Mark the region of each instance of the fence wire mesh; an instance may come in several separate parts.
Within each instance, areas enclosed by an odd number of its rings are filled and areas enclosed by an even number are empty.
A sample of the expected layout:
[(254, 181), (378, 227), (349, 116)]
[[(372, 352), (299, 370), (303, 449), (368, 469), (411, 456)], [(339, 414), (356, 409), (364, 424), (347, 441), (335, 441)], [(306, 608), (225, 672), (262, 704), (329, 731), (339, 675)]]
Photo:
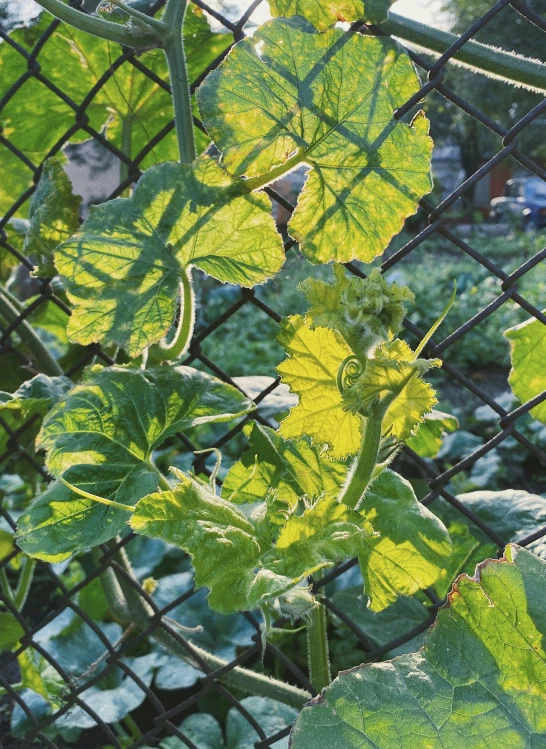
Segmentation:
[[(273, 746), (289, 734), (289, 726), (270, 730), (255, 718), (223, 676), (242, 665), (276, 675), (315, 694), (306, 674), (305, 659), (287, 655), (283, 639), (267, 641), (263, 655), (260, 624), (250, 612), (233, 632), (228, 665), (212, 670), (192, 650), (191, 638), (172, 620), (177, 610), (197, 597), (189, 575), (179, 574), (180, 590), (156, 598), (146, 585), (127, 580), (154, 610), (149, 631), (133, 632), (130, 627), (114, 638), (92, 618), (82, 599), (109, 567), (124, 575), (118, 556), (121, 548), (132, 554), (135, 566), (142, 551), (137, 538), (129, 534), (118, 543), (104, 546), (94, 565), (85, 559), (79, 577), (68, 574), (66, 566), (39, 563), (30, 605), (21, 613), (1, 594), (2, 604), (17, 617), (25, 633), (16, 651), (2, 655), (0, 685), (4, 691), (0, 736), (4, 746), (44, 745), (53, 749), (71, 745), (66, 716), (79, 709), (80, 725), (87, 726), (77, 741), (80, 747), (151, 747), (171, 736), (180, 740), (175, 746), (197, 747), (180, 723), (187, 716), (216, 700), (233, 710), (256, 731), (255, 749)], [(546, 33), (546, 22), (533, 8), (518, 0), (499, 0), (464, 31), (444, 54), (435, 60), (408, 49), (422, 76), (422, 89), (394, 115), (401, 118), (432, 101), (431, 122), (441, 106), (456, 108), (463, 118), (497, 137), (498, 149), (444, 199), (426, 198), (421, 203), (421, 219), (407, 222), (403, 242), (387, 253), (380, 268), (389, 275), (420, 261), (417, 250), (436, 237), (453, 259), (472, 260), (475, 277), (490, 278), (493, 291), (485, 303), (441, 340), (437, 333), (424, 352), (444, 362), (437, 381), (460, 405), (487, 406), (490, 414), (487, 439), (450, 463), (422, 458), (407, 447), (400, 459), (411, 476), (422, 483), (421, 501), (427, 506), (445, 502), (477, 526), (500, 553), (510, 540), (528, 547), (546, 535), (546, 525), (523, 538), (506, 538), (459, 500), (450, 488), (459, 475), (465, 475), (509, 440), (533, 462), (537, 472), (530, 486), (524, 476), (516, 480), (519, 487), (539, 492), (546, 465), (545, 437), (524, 427), (529, 410), (546, 399), (546, 392), (521, 405), (509, 407), (481, 374), (460, 366), (452, 348), (477, 333), (479, 346), (488, 344), (480, 332), (490, 317), (510, 303), (546, 325), (546, 315), (520, 289), (524, 278), (542, 271), (546, 248), (533, 252), (518, 266), (516, 241), (509, 230), (495, 241), (514, 248), (508, 264), (476, 248), (474, 238), (453, 221), (451, 209), (473, 191), (480, 180), (507, 161), (546, 181), (546, 172), (540, 160), (531, 157), (519, 143), (526, 128), (538, 123), (546, 108), (546, 101), (539, 102), (509, 127), (493, 120), (456, 92), (461, 70), (450, 63), (458, 51), (498, 17), (510, 13), (507, 23), (517, 17)], [(89, 137), (124, 165), (123, 177), (109, 198), (118, 197), (140, 177), (142, 163), (173, 130), (174, 122), (167, 122), (131, 159), (92, 124), (87, 111), (98, 94), (123, 66), (132, 66), (167, 92), (170, 86), (147, 65), (147, 58), (112, 44), (108, 67), (82, 101), (63, 92), (62, 81), (52, 81), (42, 71), (40, 56), (63, 25), (53, 19), (28, 50), (0, 29), (3, 44), (11, 45), (20, 57), (25, 70), (16, 80), (3, 80), (0, 113), (18, 97), (25, 96), (28, 82), (38, 82), (74, 113), (65, 131), (46, 156), (57, 154), (71, 142)], [(12, 265), (18, 264), (20, 299), (14, 300), (12, 316), (0, 320), (0, 373), (18, 366), (33, 374), (38, 371), (27, 341), (41, 312), (52, 305), (66, 316), (71, 312), (55, 279), (29, 279), (34, 265), (8, 237), (8, 223), (31, 198), (43, 166), (11, 142), (9, 132), (0, 133), (1, 148), (7, 149), (34, 180), (0, 220), (0, 246)], [(281, 296), (283, 276), (272, 294), (264, 295), (261, 289), (230, 289), (217, 304), (202, 306), (196, 331), (185, 363), (202, 368), (240, 389), (244, 384), (223, 361), (221, 346), (207, 344), (220, 341), (226, 326), (236, 326), (245, 337), (258, 317), (271, 333), (287, 310), (274, 304), (275, 293)], [(356, 559), (336, 567), (314, 584), (333, 618), (354, 639), (354, 663), (378, 661), (427, 631), (443, 601), (431, 590), (426, 591), (429, 617), (416, 623), (409, 618), (402, 634), (383, 644), (344, 609), (343, 599), (331, 594), (337, 583), (355, 572)], [(167, 633), (199, 663), (202, 673), (190, 687), (161, 688), (140, 668), (134, 654), (145, 653), (148, 635), (159, 629)], [(259, 409), (225, 432), (209, 433), (206, 445), (181, 432), (170, 448), (200, 472), (207, 472), (207, 457), (197, 451), (205, 447), (221, 447), (238, 457), (244, 447), (243, 426), (252, 419), (276, 427), (267, 405), (280, 387), (279, 378), (272, 377), (251, 393)], [(32, 442), (37, 426), (35, 417), (13, 428), (0, 416), (3, 480), (0, 495), (7, 495), (18, 466), (36, 477), (35, 486), (48, 480), (40, 454), (34, 452)], [(13, 686), (18, 680), (17, 659), (26, 652), (40, 655), (41, 672), (51, 669), (64, 684), (55, 706), (46, 711)], [(94, 709), (89, 690), (109, 677), (132, 696), (132, 713), (139, 729), (124, 740), (100, 709)], [(84, 622), (85, 639), (95, 658), (84, 673), (74, 674), (45, 634), (64, 631), (74, 620)], [(194, 2), (233, 35), (234, 43), (242, 39), (264, 0), (256, 0), (234, 21), (228, 7), (220, 11), (199, 0)], [(65, 363), (65, 374), (76, 379), (91, 361), (113, 364), (112, 356), (97, 345), (75, 348)], [(275, 186), (267, 188), (282, 224), (293, 209), (292, 198)], [(425, 332), (411, 318), (405, 321), (408, 340), (420, 340)], [(18, 737), (10, 736), (8, 711), (19, 710), (21, 729)], [(383, 34), (381, 28), (355, 23), (346, 33)], [(5, 528), (15, 529), (15, 515), (6, 504), (0, 506)], [(19, 551), (15, 548), (0, 560), (0, 569), (8, 572)], [(225, 58), (226, 49), (192, 85), (192, 90)], [(295, 242), (285, 239), (289, 261), (297, 262)], [(361, 265), (348, 263), (350, 273), (365, 275)], [(212, 299), (215, 286), (208, 284), (202, 294)], [(156, 13), (164, 3), (159, 0), (151, 10)], [(206, 632), (209, 619), (198, 622)], [(217, 632), (209, 633), (212, 646)]]

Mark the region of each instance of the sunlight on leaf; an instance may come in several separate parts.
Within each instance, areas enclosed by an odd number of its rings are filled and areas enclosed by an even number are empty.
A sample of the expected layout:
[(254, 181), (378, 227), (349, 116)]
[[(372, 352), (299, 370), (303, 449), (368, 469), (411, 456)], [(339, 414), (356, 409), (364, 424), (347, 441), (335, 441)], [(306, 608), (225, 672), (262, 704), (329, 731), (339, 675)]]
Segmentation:
[(337, 375), (340, 364), (352, 352), (341, 336), (334, 331), (324, 328), (311, 329), (300, 315), (283, 319), (277, 341), (287, 350), (288, 358), (276, 368), (282, 379), (301, 399), (280, 426), (280, 435), (286, 438), (298, 438), (308, 435), (318, 446), (329, 445), (331, 457), (342, 458), (357, 451), (361, 441), (361, 418), (343, 409), (341, 394), (337, 386)]
[(273, 430), (258, 423), (245, 426), (244, 430), (249, 442), (249, 448), (238, 462), (234, 464), (228, 473), (222, 485), (222, 497), (236, 503), (247, 503), (264, 500), (269, 491), (275, 491), (277, 500), (294, 507), (299, 497), (305, 496), (313, 500), (322, 494), (337, 496), (346, 474), (346, 465), (341, 462), (322, 458), (317, 448), (304, 439), (296, 441), (285, 439)]
[[(229, 420), (248, 412), (253, 406), (239, 391), (206, 374), (187, 367), (160, 368), (143, 371), (112, 367), (106, 370), (92, 369), (83, 383), (72, 390), (46, 418), (37, 444), (47, 450), (46, 467), (56, 477), (61, 476), (79, 489), (130, 506), (157, 488), (159, 474), (150, 462), (151, 452), (176, 432), (205, 423)], [(59, 562), (73, 553), (108, 540), (125, 528), (129, 513), (79, 496), (59, 482), (55, 482), (25, 510), (19, 520), (17, 540), (20, 547), (29, 555)]]
[(302, 16), (312, 23), (315, 28), (322, 31), (340, 21), (344, 22), (362, 21), (377, 24), (386, 20), (388, 16), (388, 10), (395, 0), (270, 0), (271, 14), (276, 17)]
[(79, 234), (58, 248), (54, 261), (66, 284), (69, 298), (75, 307), (68, 329), (71, 339), (82, 344), (97, 342), (120, 345), (133, 357), (158, 340), (168, 331), (174, 319), (178, 286), (183, 269), (193, 265), (222, 281), (249, 286), (262, 282), (279, 270), (284, 260), (282, 242), (270, 214), (271, 204), (265, 195), (244, 194), (240, 184), (234, 181), (210, 157), (203, 157), (190, 166), (169, 162), (150, 168), (138, 183), (132, 198), (114, 200), (92, 209)]
[(81, 197), (73, 194), (71, 182), (64, 171), (60, 160), (51, 158), (44, 163), (43, 171), (31, 201), (29, 212), (30, 226), (25, 238), (24, 251), (29, 254), (39, 256), (41, 261), (35, 275), (54, 276), (53, 251), (61, 243), (77, 232), (79, 227), (79, 212)]
[[(546, 391), (546, 325), (538, 319), (533, 318), (505, 331), (504, 335), (510, 342), (512, 368), (509, 377), (509, 381), (515, 395), (523, 403)], [(541, 422), (546, 423), (546, 398), (529, 412)]]
[(416, 211), (419, 199), (431, 190), (430, 165), (432, 142), (428, 135), (428, 120), (420, 113), (410, 126), (392, 116), (419, 88), (419, 79), (408, 55), (394, 40), (346, 33), (341, 29), (331, 29), (319, 35), (308, 22), (300, 17), (264, 23), (252, 38), (238, 44), (198, 90), (197, 97), (206, 128), (221, 151), (226, 168), (239, 175), (256, 176), (284, 163), (296, 150), (312, 168), (289, 225), (289, 231), (309, 260), (316, 263), (334, 260), (345, 262), (355, 258), (368, 262), (384, 251), (391, 238), (401, 230), (405, 219)]
[(303, 709), (294, 726), (291, 739), (291, 749), (354, 749), (365, 746), (396, 747), (402, 749), (479, 748), (492, 745), (519, 748), (539, 746), (546, 731), (546, 654), (544, 647), (546, 616), (543, 603), (546, 592), (546, 563), (525, 550), (510, 545), (501, 561), (488, 560), (477, 567), (475, 579), (463, 576), (455, 583), (447, 605), (439, 611), (436, 624), (430, 631), (421, 651), (383, 663), (366, 665), (343, 673), (318, 697)]
[(433, 584), (442, 576), (444, 566), (452, 551), (452, 544), (445, 526), (434, 514), (418, 502), (410, 483), (397, 474), (387, 469), (376, 478), (365, 497), (363, 513), (379, 536), (369, 538), (359, 558), (360, 565), (365, 584), (365, 592), (370, 600), (370, 608), (374, 611), (380, 611), (396, 601), (399, 595), (411, 595)]

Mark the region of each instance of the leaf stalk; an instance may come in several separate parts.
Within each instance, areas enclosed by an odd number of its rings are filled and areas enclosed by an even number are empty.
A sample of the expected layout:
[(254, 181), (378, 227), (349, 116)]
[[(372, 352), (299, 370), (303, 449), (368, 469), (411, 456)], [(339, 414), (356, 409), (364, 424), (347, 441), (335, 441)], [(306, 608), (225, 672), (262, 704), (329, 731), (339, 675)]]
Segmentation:
[[(91, 34), (100, 38), (133, 48), (145, 48), (161, 46), (161, 38), (148, 19), (146, 28), (143, 21), (139, 20), (142, 30), (135, 27), (128, 28), (124, 25), (120, 24), (87, 14), (69, 6), (60, 0), (37, 0), (38, 4), (58, 19), (67, 23), (77, 29)], [(156, 20), (156, 24), (161, 23)]]

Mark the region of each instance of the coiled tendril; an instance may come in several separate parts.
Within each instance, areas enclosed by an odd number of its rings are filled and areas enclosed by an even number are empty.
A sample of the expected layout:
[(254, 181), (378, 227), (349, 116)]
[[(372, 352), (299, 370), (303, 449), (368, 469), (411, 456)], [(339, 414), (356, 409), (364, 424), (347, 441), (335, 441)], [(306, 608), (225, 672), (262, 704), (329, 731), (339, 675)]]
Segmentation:
[(350, 355), (342, 361), (339, 367), (337, 375), (337, 385), (339, 390), (342, 395), (352, 386), (356, 384), (359, 378), (364, 371), (364, 367), (359, 359), (354, 355)]

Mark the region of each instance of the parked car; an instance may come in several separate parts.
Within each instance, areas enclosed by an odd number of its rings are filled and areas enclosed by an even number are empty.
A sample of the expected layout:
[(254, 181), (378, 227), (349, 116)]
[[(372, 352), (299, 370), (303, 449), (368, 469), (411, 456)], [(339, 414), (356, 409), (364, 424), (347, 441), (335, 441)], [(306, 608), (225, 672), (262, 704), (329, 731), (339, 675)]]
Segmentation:
[(508, 221), (513, 222), (522, 228), (537, 229), (546, 227), (546, 183), (538, 177), (513, 178), (506, 183), (503, 196), (490, 201), (490, 217), (496, 221)]

